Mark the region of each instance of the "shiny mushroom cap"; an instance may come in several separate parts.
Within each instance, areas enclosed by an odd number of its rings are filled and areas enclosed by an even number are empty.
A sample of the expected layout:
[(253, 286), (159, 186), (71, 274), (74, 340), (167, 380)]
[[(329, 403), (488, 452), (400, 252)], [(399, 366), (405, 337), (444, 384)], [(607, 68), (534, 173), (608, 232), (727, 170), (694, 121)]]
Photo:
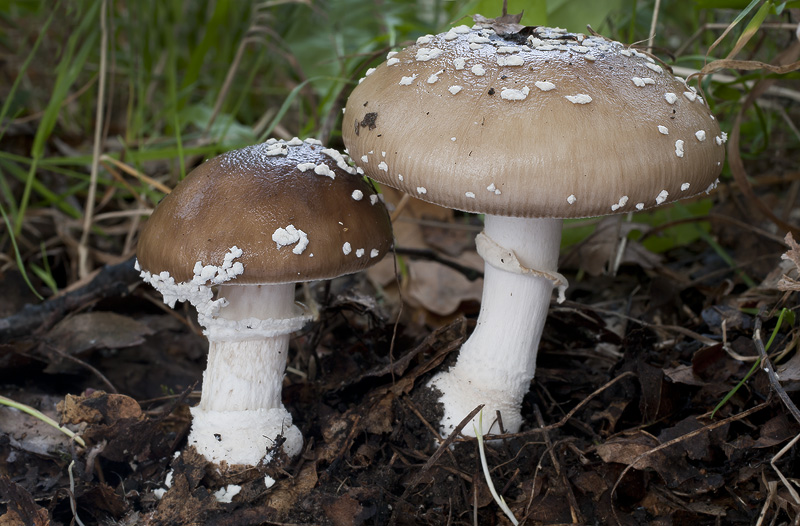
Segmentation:
[(385, 207), (369, 183), (365, 181), (338, 151), (326, 148), (315, 139), (271, 140), (264, 143), (225, 153), (207, 161), (194, 170), (161, 201), (144, 227), (139, 240), (137, 256), (141, 268), (154, 274), (166, 271), (178, 282), (188, 282), (197, 274), (195, 264), (223, 266), (226, 254), (234, 246), (243, 252), (235, 261), (245, 268), (232, 284), (288, 283), (330, 278), (363, 270), (380, 260), (389, 251), (392, 241), (391, 225)]
[(368, 176), (424, 200), (466, 211), (518, 217), (583, 217), (642, 210), (704, 192), (714, 186), (722, 167), (725, 137), (700, 94), (648, 54), (597, 36), (588, 36), (545, 27), (527, 27), (501, 35), (488, 25), (472, 27), (458, 26), (445, 33), (420, 37), (414, 45), (395, 53), (365, 77), (349, 97), (344, 116), (343, 137), (349, 153)]

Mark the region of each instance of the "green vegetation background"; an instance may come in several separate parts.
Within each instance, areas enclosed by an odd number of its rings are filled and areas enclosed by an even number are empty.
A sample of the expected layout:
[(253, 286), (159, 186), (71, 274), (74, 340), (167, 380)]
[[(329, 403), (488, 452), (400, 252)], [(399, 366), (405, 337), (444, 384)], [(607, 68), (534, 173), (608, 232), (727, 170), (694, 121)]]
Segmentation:
[[(172, 188), (198, 160), (271, 137), (313, 136), (340, 148), (340, 109), (350, 90), (367, 69), (383, 60), (387, 51), (408, 44), (422, 34), (441, 32), (452, 24), (470, 23), (469, 14), (500, 15), (502, 1), (277, 0), (258, 2), (235, 0), (64, 0), (60, 1), (0, 0), (0, 102), (0, 202), (5, 228), (1, 228), (2, 270), (19, 267), (44, 296), (87, 275), (92, 268), (131, 256), (137, 227), (163, 195), (144, 174)], [(668, 63), (696, 69), (726, 54), (750, 32), (757, 33), (765, 22), (785, 21), (795, 2), (716, 0), (664, 0), (659, 4), (654, 49)], [(511, 0), (508, 12), (524, 11), (524, 24), (561, 26), (573, 31), (586, 31), (587, 24), (605, 36), (631, 44), (647, 40), (656, 2), (637, 0)], [(776, 134), (785, 137), (783, 147), (796, 150), (798, 140), (778, 113), (755, 108), (742, 128), (750, 159), (768, 150)], [(702, 85), (725, 131), (750, 81), (766, 75), (758, 71), (745, 74), (732, 73), (734, 81)], [(706, 236), (707, 227), (696, 223), (677, 227), (646, 245), (657, 252)], [(706, 213), (712, 204), (708, 200), (637, 216), (636, 221), (654, 224)], [(785, 46), (785, 37), (771, 31), (744, 48), (751, 58), (769, 61)], [(575, 243), (593, 230), (590, 222), (565, 231), (565, 244)], [(708, 57), (708, 50), (727, 24), (741, 21)]]

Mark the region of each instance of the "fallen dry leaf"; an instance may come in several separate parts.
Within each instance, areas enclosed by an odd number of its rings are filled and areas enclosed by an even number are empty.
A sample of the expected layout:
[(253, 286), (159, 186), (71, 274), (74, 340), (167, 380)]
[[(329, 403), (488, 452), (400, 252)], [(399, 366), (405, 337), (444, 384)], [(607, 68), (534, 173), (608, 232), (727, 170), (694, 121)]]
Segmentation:
[[(790, 248), (788, 251), (781, 256), (782, 259), (791, 261), (796, 267), (794, 270), (795, 276), (800, 270), (800, 245), (795, 241), (791, 232), (786, 234), (785, 241)], [(777, 287), (779, 290), (786, 291), (800, 291), (800, 281), (785, 273), (778, 282)]]
[[(622, 221), (620, 217), (610, 216), (600, 220), (596, 227), (595, 231), (573, 247), (560, 263), (562, 267), (584, 269), (589, 275), (596, 276), (604, 274), (607, 269), (607, 264), (615, 257), (619, 244), (619, 238), (627, 236), (630, 232), (637, 231), (647, 232), (650, 227), (644, 224)], [(639, 266), (645, 269), (651, 269), (659, 267), (661, 263), (661, 256), (653, 253), (636, 241), (628, 240), (620, 264), (630, 264)]]
[(279, 516), (284, 516), (293, 508), (299, 496), (305, 495), (316, 486), (318, 479), (316, 463), (310, 462), (305, 465), (297, 476), (292, 480), (288, 480), (282, 481), (272, 489), (268, 495), (266, 504), (270, 507), (278, 511)]
[[(642, 434), (638, 434), (631, 437), (622, 437), (612, 439), (597, 446), (596, 452), (604, 462), (612, 462), (627, 465), (633, 464), (639, 456), (646, 453), (659, 445), (659, 441), (650, 435)], [(635, 464), (634, 468), (639, 469), (643, 469), (652, 466), (652, 455), (651, 458), (646, 457)]]
[(772, 418), (760, 426), (759, 431), (759, 438), (752, 445), (752, 447), (759, 448), (765, 448), (774, 446), (782, 443), (795, 437), (800, 431), (796, 422), (789, 420), (785, 414), (781, 414)]
[(152, 524), (165, 525), (197, 525), (204, 524), (206, 515), (220, 507), (214, 495), (203, 488), (193, 491), (186, 477), (182, 474), (178, 474), (174, 478), (172, 486), (162, 498), (154, 515)]
[[(408, 262), (410, 278), (407, 294), (409, 299), (413, 300), (429, 311), (440, 316), (446, 316), (455, 312), (463, 301), (478, 301), (482, 298), (483, 279), (470, 281), (460, 272), (437, 262), (418, 260)], [(469, 253), (480, 259), (476, 253)], [(469, 265), (462, 259), (461, 263)]]
[(680, 365), (669, 368), (664, 368), (663, 372), (665, 376), (675, 383), (700, 387), (706, 385), (707, 382), (696, 374), (692, 366), (693, 365)]
[(0, 526), (50, 526), (50, 521), (47, 510), (37, 505), (30, 493), (21, 486), (12, 481), (6, 475), (0, 475), (0, 498), (7, 502), (8, 510), (4, 515), (0, 516)]
[(145, 336), (152, 334), (152, 330), (147, 326), (129, 317), (111, 312), (96, 311), (85, 313), (77, 314), (61, 321), (50, 330), (45, 337), (49, 344), (71, 354), (76, 354), (93, 349), (115, 349), (129, 347), (142, 344), (145, 340)]
[[(10, 407), (0, 405), (0, 436), (8, 437), (12, 445), (16, 448), (43, 456), (59, 456), (69, 451), (71, 439), (62, 432), (41, 420)], [(38, 410), (57, 421), (58, 417), (56, 409), (59, 399), (53, 396), (49, 396), (38, 393), (3, 393), (17, 401), (29, 405), (35, 405)]]
[(365, 522), (367, 513), (359, 501), (348, 494), (345, 494), (322, 506), (327, 517), (332, 521), (335, 526), (359, 526)]
[(501, 16), (490, 19), (478, 14), (472, 16), (474, 23), (479, 26), (493, 29), (498, 35), (509, 35), (518, 33), (527, 26), (520, 24), (524, 13), (512, 14), (508, 14), (505, 12)]
[(782, 387), (788, 392), (791, 392), (800, 390), (800, 353), (795, 352), (789, 360), (777, 366), (776, 371), (781, 382)]
[(96, 424), (100, 423), (111, 424), (121, 419), (142, 419), (142, 412), (140, 406), (134, 399), (124, 395), (110, 394), (100, 391), (96, 391), (86, 396), (67, 395), (64, 400), (58, 404), (58, 409), (62, 416), (62, 422), (73, 424), (85, 423)]
[(96, 391), (89, 395), (80, 396), (68, 395), (58, 408), (62, 415), (62, 422), (85, 425), (80, 435), (88, 442), (94, 444), (105, 443), (100, 455), (110, 460), (120, 462), (135, 457), (140, 461), (146, 461), (151, 455), (162, 456), (172, 450), (166, 451), (171, 441), (159, 429), (158, 422), (144, 416), (140, 407), (135, 400), (127, 396)]

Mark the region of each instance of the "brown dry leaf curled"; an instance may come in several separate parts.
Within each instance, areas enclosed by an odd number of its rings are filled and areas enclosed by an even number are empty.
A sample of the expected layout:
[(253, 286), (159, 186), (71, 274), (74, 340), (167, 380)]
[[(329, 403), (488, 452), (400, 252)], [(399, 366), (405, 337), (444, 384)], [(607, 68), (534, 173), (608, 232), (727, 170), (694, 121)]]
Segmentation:
[(0, 497), (7, 502), (8, 508), (5, 514), (0, 517), (0, 526), (49, 526), (51, 523), (48, 516), (47, 510), (37, 505), (30, 493), (20, 485), (12, 481), (9, 477), (2, 475), (0, 478)]
[[(786, 253), (782, 255), (781, 259), (792, 261), (796, 268), (795, 275), (800, 269), (800, 245), (795, 241), (791, 232), (788, 232), (785, 238), (785, 242), (791, 248)], [(784, 274), (778, 282), (777, 286), (778, 290), (785, 291), (800, 291), (800, 281), (786, 274)]]
[(507, 14), (504, 9), (503, 15), (495, 18), (487, 18), (479, 14), (472, 15), (474, 23), (483, 27), (490, 28), (500, 35), (509, 35), (518, 33), (526, 27), (520, 23), (523, 16), (523, 12), (516, 14)]

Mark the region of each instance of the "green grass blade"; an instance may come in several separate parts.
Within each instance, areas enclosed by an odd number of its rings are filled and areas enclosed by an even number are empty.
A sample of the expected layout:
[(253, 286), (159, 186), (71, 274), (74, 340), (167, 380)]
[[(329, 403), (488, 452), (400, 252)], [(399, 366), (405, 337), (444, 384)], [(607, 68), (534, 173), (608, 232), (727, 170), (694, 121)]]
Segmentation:
[(32, 179), (28, 176), (34, 168), (34, 162), (31, 162), (31, 170), (25, 172), (13, 164), (0, 159), (0, 166), (5, 167), (8, 172), (13, 176), (26, 184), (30, 184), (31, 190), (43, 198), (45, 206), (53, 205), (72, 218), (78, 219), (82, 216), (82, 212), (70, 204), (67, 199), (71, 194), (67, 192), (60, 194), (56, 193), (49, 189), (40, 181), (34, 178)]
[[(751, 278), (744, 271), (733, 259), (721, 245), (705, 230), (695, 224), (694, 227), (701, 239), (703, 239), (727, 265), (735, 271), (746, 285), (751, 288), (757, 287), (757, 283)], [(676, 202), (674, 207), (681, 217), (686, 218), (694, 217), (683, 204)]]
[[(737, 384), (733, 389), (731, 389), (715, 407), (711, 413), (710, 418), (713, 419), (717, 411), (724, 406), (758, 369), (762, 359), (759, 357), (748, 372)], [(787, 308), (783, 308), (780, 314), (776, 325), (765, 347), (765, 351), (768, 351), (774, 339), (778, 333), (783, 323), (784, 318), (787, 317), (793, 320), (794, 318), (794, 313)]]
[(294, 100), (303, 88), (309, 83), (320, 80), (343, 80), (324, 76), (317, 77), (312, 77), (301, 82), (289, 93), (275, 116), (259, 138), (259, 142), (263, 142), (268, 139), (273, 130), (281, 121), (289, 109)]
[(36, 132), (31, 150), (33, 161), (29, 170), (13, 228), (15, 235), (19, 235), (21, 231), (25, 213), (28, 205), (39, 161), (44, 155), (45, 145), (55, 127), (62, 106), (79, 74), (83, 71), (90, 54), (96, 51), (99, 32), (97, 21), (99, 14), (100, 1), (94, 1), (78, 27), (69, 38), (63, 56), (56, 69), (57, 73), (54, 88)]
[(44, 299), (35, 288), (28, 277), (16, 240), (15, 234), (12, 230), (10, 222), (4, 207), (0, 203), (0, 213), (2, 214), (3, 220), (6, 225), (7, 230), (15, 255), (17, 266), (25, 282), (29, 288), (39, 300), (44, 300)]
[(22, 64), (2, 107), (0, 110), (0, 141), (2, 138), (6, 129), (5, 120), (12, 103), (18, 87), (46, 35), (56, 13), (60, 8), (60, 0), (53, 6), (52, 11), (41, 28), (32, 48), (25, 60)]
[(83, 447), (87, 447), (85, 441), (79, 436), (68, 428), (62, 426), (56, 421), (39, 411), (30, 406), (15, 401), (4, 396), (0, 396), (0, 404), (16, 409), (34, 417), (51, 426), (57, 429), (72, 439)]

